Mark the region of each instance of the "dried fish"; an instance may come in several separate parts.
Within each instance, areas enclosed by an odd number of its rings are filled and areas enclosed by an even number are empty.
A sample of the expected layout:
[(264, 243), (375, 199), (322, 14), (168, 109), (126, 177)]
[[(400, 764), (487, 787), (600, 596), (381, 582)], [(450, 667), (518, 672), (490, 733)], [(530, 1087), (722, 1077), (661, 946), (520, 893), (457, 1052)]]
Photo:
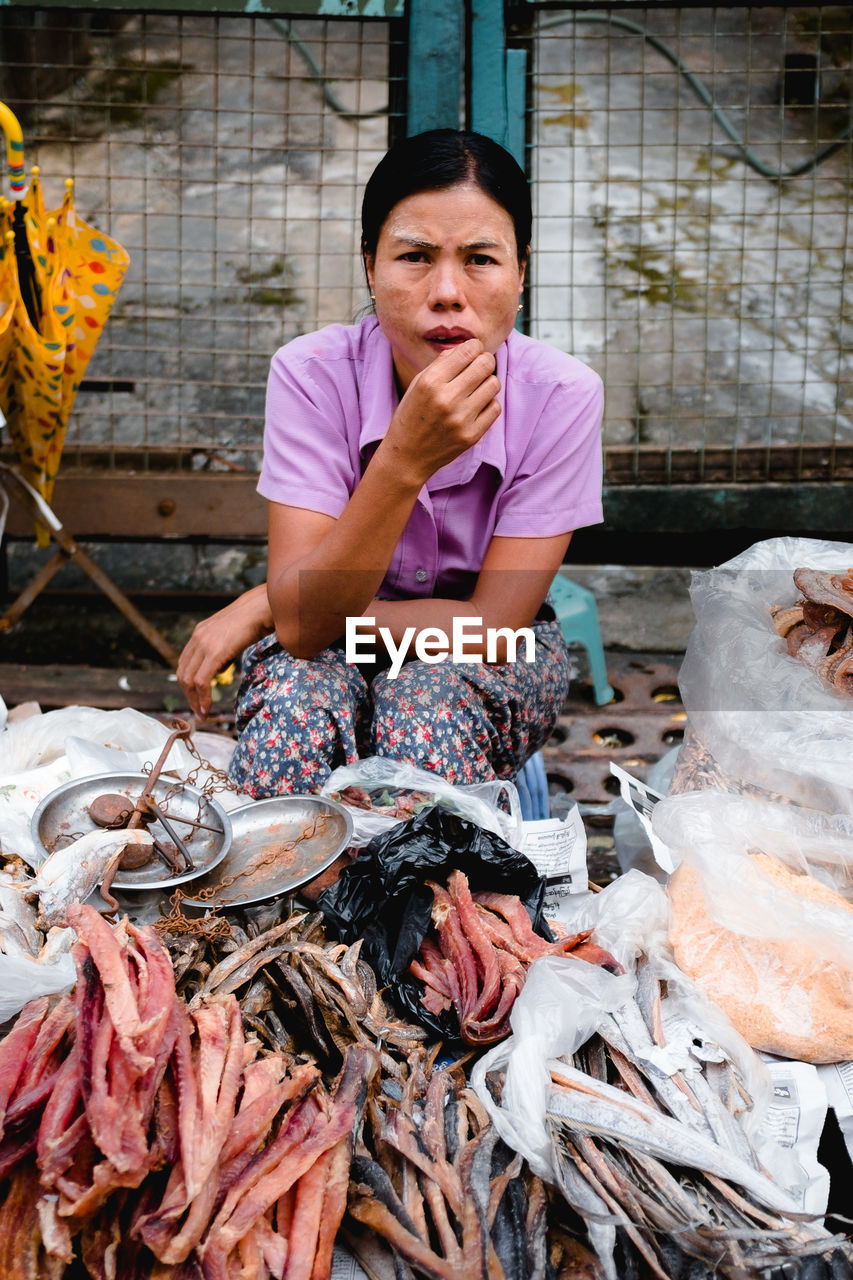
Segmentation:
[(448, 877), (447, 888), (428, 880), (424, 884), (433, 891), (432, 924), (435, 932), (425, 935), (418, 955), (412, 961), (408, 971), (425, 985), (421, 1003), (430, 1013), (438, 1014), (454, 1006), (458, 1020), (460, 1038), (470, 1045), (493, 1044), (510, 1034), (509, 1016), (515, 1000), (523, 986), (528, 966), (539, 956), (567, 953), (618, 972), (623, 971), (611, 954), (589, 941), (591, 930), (551, 943), (534, 932), (525, 906), (518, 896), (484, 892), (471, 894), (466, 875), (455, 869)]
[(785, 638), (788, 652), (811, 668), (828, 688), (853, 697), (853, 568), (842, 574), (799, 567), (793, 575), (795, 585), (802, 593), (802, 600), (787, 608), (777, 604), (769, 608), (775, 629)]
[(522, 1167), (522, 1160), (503, 1145), (477, 1097), (464, 1084), (459, 1073), (446, 1069), (429, 1071), (423, 1050), (410, 1055), (401, 1090), (383, 1089), (368, 1109), (362, 1140), (352, 1161), (348, 1212), (353, 1221), (384, 1239), (406, 1271), (434, 1280), (545, 1280), (545, 1193), (542, 1183)]
[[(66, 910), (71, 904), (83, 902), (100, 883), (110, 880), (125, 848), (130, 844), (154, 846), (151, 834), (143, 830), (108, 831), (97, 829), (52, 852), (26, 887), (26, 893), (38, 895), (41, 919), (49, 924), (66, 923)], [(114, 908), (118, 905), (107, 897), (108, 904)]]

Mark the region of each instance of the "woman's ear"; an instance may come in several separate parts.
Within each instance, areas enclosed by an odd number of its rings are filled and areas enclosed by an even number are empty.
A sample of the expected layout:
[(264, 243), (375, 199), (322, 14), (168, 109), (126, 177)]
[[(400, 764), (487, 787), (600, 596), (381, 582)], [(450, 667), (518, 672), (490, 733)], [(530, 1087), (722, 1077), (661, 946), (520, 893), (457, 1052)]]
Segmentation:
[(520, 269), (520, 293), (523, 288), (526, 276), (526, 272), (529, 261), (531, 249), (531, 247), (528, 243), (520, 259), (519, 265)]
[(375, 261), (375, 255), (369, 253), (364, 249), (362, 249), (362, 255), (365, 272), (366, 277), (370, 293), (373, 294), (373, 281)]

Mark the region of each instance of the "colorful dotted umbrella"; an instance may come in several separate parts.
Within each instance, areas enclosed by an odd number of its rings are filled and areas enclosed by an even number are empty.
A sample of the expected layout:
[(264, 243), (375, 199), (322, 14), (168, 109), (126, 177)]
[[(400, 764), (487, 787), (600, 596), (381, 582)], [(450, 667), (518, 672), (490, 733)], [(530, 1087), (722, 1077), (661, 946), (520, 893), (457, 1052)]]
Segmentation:
[[(23, 195), (23, 153), (20, 127), (10, 110), (0, 103), (0, 124), (6, 136), (12, 194), (18, 196), (14, 204), (4, 201), (0, 219), (0, 402), (22, 473), (35, 490), (49, 503), (59, 465), (67, 425), (74, 400), (129, 263), (129, 256), (122, 246), (84, 221), (74, 210), (72, 180), (66, 180), (66, 193), (60, 208), (46, 213), (37, 168), (28, 190)], [(40, 544), (47, 545), (46, 531), (36, 529)]]

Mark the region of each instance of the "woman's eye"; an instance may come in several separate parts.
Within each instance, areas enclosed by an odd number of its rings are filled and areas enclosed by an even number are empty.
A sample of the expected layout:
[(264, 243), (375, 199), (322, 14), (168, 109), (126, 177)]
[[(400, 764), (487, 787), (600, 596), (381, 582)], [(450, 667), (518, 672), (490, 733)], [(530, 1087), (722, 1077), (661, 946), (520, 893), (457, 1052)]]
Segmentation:
[(485, 266), (493, 264), (495, 260), (487, 254), (472, 254), (469, 260), (473, 266)]
[(410, 251), (401, 255), (401, 260), (409, 262), (422, 262), (428, 260), (424, 251)]

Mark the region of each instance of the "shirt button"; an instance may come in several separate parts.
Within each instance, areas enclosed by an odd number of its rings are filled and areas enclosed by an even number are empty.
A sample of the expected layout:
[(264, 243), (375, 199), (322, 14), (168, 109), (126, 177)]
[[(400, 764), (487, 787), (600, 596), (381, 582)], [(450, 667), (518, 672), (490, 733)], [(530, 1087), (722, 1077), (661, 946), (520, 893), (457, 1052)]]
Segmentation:
[(428, 579), (428, 575), (427, 571), (423, 568), (417, 568), (415, 575), (417, 581), (423, 583)]

